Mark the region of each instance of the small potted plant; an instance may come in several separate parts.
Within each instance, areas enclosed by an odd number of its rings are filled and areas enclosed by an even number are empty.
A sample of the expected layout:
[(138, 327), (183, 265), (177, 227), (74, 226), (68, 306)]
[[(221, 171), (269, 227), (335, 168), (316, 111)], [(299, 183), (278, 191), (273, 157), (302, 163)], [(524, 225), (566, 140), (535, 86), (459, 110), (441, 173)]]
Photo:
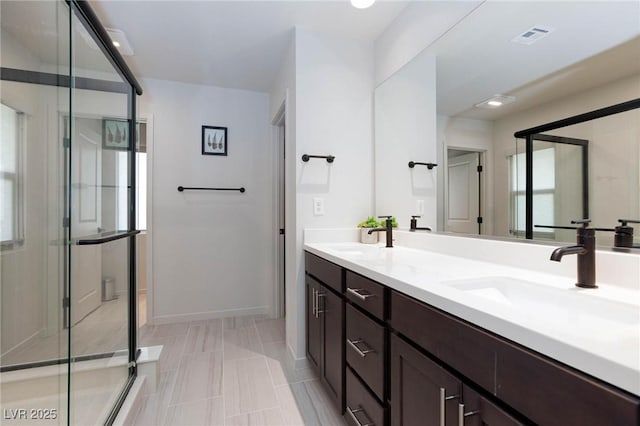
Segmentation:
[(361, 228), (360, 239), (360, 243), (370, 244), (374, 244), (378, 242), (378, 234), (376, 233), (368, 234), (368, 231), (372, 228), (376, 228), (380, 227), (380, 224), (372, 215), (365, 220), (361, 222), (356, 227)]

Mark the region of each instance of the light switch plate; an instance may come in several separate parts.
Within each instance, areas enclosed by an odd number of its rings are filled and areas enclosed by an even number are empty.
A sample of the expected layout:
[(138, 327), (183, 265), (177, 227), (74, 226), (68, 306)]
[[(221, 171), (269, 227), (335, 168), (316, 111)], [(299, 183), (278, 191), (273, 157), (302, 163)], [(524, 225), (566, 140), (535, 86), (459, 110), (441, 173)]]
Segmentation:
[(423, 215), (424, 213), (424, 200), (416, 200), (416, 209), (417, 215)]
[(313, 211), (314, 215), (319, 216), (325, 215), (324, 200), (323, 198), (316, 197), (318, 198), (313, 198)]

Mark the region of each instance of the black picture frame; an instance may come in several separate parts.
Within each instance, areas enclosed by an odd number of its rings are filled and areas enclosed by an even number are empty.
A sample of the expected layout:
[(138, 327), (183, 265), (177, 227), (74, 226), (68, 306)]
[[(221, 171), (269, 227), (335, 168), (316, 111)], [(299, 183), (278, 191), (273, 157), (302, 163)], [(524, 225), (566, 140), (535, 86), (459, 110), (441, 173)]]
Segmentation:
[(120, 150), (125, 151), (129, 149), (130, 140), (129, 133), (129, 123), (127, 120), (115, 119), (102, 119), (102, 145), (103, 149)]
[(228, 156), (228, 140), (227, 135), (228, 131), (227, 127), (213, 126), (202, 125), (202, 155), (207, 155)]

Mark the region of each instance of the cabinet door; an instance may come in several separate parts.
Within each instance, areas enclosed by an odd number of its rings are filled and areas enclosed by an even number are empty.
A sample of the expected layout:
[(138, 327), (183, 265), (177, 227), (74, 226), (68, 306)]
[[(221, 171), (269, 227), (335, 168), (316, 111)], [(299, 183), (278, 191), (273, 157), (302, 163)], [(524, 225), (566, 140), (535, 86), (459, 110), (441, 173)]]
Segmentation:
[(391, 426), (458, 426), (458, 405), (460, 400), (461, 384), (456, 378), (448, 373), (438, 365), (397, 336), (391, 335), (391, 391), (390, 396), (391, 418)]
[(307, 283), (306, 288), (307, 325), (306, 323), (307, 331), (307, 355), (308, 359), (318, 372), (321, 365), (321, 318), (316, 309), (316, 303), (318, 299), (317, 293), (320, 287), (320, 285), (312, 278), (307, 275), (306, 280)]
[(524, 425), (505, 411), (467, 386), (463, 384), (463, 399), (464, 403), (459, 406), (458, 416), (464, 419), (461, 424), (465, 426), (519, 426)]
[(344, 410), (343, 396), (344, 376), (344, 303), (341, 298), (323, 286), (320, 286), (318, 298), (320, 310), (320, 314), (322, 318), (322, 347), (323, 353), (321, 375), (322, 379), (325, 383), (336, 406), (342, 414)]

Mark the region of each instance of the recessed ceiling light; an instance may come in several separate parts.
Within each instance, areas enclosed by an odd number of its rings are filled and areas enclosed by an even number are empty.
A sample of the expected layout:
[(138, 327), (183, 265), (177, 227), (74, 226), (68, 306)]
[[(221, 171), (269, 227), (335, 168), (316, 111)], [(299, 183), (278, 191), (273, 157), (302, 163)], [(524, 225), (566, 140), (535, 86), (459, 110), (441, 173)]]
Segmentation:
[(360, 9), (365, 9), (373, 5), (375, 1), (376, 0), (350, 0), (353, 7)]
[(514, 96), (498, 95), (494, 95), (494, 96), (486, 100), (475, 105), (475, 107), (482, 108), (492, 109), (497, 108), (510, 103), (514, 102), (516, 98)]
[(124, 32), (120, 30), (116, 29), (111, 29), (107, 28), (106, 30), (108, 34), (111, 39), (112, 44), (117, 48), (121, 55), (126, 56), (133, 56), (134, 54), (133, 50)]

